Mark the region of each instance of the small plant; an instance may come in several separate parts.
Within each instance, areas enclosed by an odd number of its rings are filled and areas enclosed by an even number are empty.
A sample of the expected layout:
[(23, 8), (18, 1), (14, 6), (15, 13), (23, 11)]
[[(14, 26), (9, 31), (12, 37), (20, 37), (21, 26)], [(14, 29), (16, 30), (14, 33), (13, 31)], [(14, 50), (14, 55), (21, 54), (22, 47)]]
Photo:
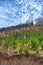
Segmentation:
[(37, 38), (33, 37), (29, 40), (31, 40), (31, 45), (33, 50), (36, 51), (37, 54), (40, 50), (40, 46), (39, 41)]
[(43, 42), (42, 40), (41, 45), (42, 51), (43, 49)]
[(38, 38), (40, 42), (40, 44), (43, 40), (43, 36), (41, 35), (39, 36), (38, 37)]

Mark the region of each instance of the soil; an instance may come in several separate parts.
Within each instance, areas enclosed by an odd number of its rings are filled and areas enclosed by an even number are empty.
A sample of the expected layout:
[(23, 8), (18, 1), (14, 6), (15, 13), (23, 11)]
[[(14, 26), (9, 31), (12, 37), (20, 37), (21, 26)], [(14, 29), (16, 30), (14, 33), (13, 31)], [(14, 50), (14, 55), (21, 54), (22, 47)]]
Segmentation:
[(0, 65), (43, 65), (43, 57), (36, 55), (23, 54), (17, 54), (10, 56), (9, 56), (6, 54), (0, 54)]

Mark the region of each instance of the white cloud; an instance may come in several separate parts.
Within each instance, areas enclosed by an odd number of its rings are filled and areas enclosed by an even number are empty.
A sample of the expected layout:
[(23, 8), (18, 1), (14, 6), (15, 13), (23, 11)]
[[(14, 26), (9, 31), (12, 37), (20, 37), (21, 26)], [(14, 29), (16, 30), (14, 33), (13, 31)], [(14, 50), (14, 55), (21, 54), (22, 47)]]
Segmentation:
[(20, 18), (22, 19), (20, 19), (22, 23), (27, 23), (25, 22), (29, 19), (29, 15), (25, 14)]
[[(3, 19), (0, 19), (0, 28), (5, 27), (9, 26), (7, 22)], [(6, 25), (7, 25), (8, 26), (6, 26)]]
[(0, 18), (4, 18), (3, 19), (8, 17), (2, 14), (0, 14)]
[(23, 0), (18, 0), (18, 3), (21, 4), (23, 3)]
[(4, 12), (4, 8), (2, 7), (0, 7), (0, 18), (4, 19), (5, 17), (6, 19), (6, 16)]
[[(5, 1), (5, 6), (0, 6), (0, 18), (2, 18), (2, 20), (1, 19), (0, 21), (3, 21), (2, 22), (2, 23), (0, 22), (0, 25), (2, 25), (5, 26), (3, 25), (7, 26), (9, 25), (10, 26), (11, 25), (15, 25), (20, 23), (24, 23), (28, 20), (32, 13), (33, 15), (33, 20), (34, 20), (39, 17), (41, 16), (42, 5), (38, 3), (35, 2), (35, 0), (15, 0), (16, 5), (11, 3), (12, 2), (6, 3)], [(10, 25), (6, 22), (9, 21), (7, 22), (11, 22)], [(20, 9), (19, 6), (21, 5), (22, 5)], [(11, 6), (14, 5), (13, 7)], [(18, 7), (17, 5), (18, 3)], [(38, 1), (37, 0), (37, 2), (38, 2)], [(28, 7), (29, 7), (29, 8), (28, 9)], [(37, 10), (37, 11), (36, 12), (36, 10)], [(17, 13), (16, 14), (16, 12), (17, 12)], [(3, 22), (4, 22), (5, 23), (3, 23)], [(5, 25), (5, 24), (6, 24), (7, 25)]]
[(36, 7), (38, 11), (41, 11), (42, 10), (42, 6), (40, 5), (39, 5)]

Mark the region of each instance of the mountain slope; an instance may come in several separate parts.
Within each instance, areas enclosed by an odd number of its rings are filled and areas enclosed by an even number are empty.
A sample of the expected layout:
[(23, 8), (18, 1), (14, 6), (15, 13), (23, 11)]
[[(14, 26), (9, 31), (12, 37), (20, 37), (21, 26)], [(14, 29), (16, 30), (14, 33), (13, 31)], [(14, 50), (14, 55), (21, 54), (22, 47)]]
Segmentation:
[(7, 54), (12, 53), (17, 53), (30, 54), (37, 54), (35, 53), (39, 54), (37, 53), (42, 53), (42, 56), (43, 54), (42, 50), (43, 52), (43, 24), (39, 24), (35, 25), (29, 24), (31, 25), (20, 25), (15, 27), (11, 27), (0, 29), (0, 52), (5, 53), (9, 53)]

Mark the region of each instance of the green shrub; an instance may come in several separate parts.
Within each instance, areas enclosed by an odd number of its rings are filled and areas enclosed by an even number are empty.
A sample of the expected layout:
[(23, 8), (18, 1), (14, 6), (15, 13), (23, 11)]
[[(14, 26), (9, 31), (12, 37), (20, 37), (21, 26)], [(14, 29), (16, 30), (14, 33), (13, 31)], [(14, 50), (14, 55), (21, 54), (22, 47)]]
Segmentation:
[(39, 35), (41, 36), (38, 36), (38, 38), (40, 42), (40, 44), (43, 40), (43, 35)]
[(41, 45), (42, 51), (43, 49), (43, 42), (42, 40)]
[(33, 37), (30, 39), (32, 48), (34, 51), (39, 52), (40, 50), (39, 45), (40, 47), (39, 40), (37, 38)]
[(13, 39), (14, 39), (12, 34), (10, 34), (6, 37), (5, 42), (5, 46), (8, 48), (11, 44), (12, 46), (12, 43)]

